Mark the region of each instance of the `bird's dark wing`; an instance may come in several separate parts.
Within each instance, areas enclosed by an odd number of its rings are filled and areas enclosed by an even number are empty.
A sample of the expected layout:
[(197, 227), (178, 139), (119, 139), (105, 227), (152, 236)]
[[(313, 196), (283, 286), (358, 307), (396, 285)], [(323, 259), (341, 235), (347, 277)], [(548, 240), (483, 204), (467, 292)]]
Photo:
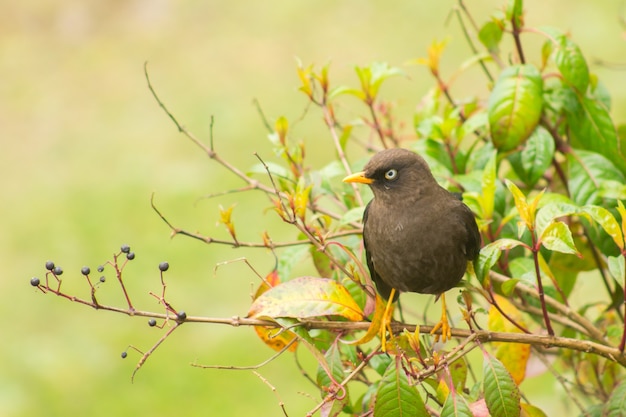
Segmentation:
[(465, 252), (467, 257), (469, 261), (475, 261), (479, 254), (481, 246), (481, 237), (473, 212), (463, 203), (464, 208), (466, 209), (464, 215), (466, 218), (465, 222), (468, 238), (465, 248)]
[[(479, 254), (481, 246), (481, 237), (476, 223), (474, 214), (468, 206), (463, 203), (463, 213), (461, 221), (466, 225), (467, 235), (468, 237), (465, 248), (465, 253), (469, 261), (475, 261)], [(463, 202), (463, 194), (459, 192), (450, 192), (450, 194), (460, 201)]]
[[(378, 293), (387, 301), (391, 295), (392, 287), (386, 284), (379, 275), (376, 271), (374, 265), (371, 254), (368, 250), (367, 240), (364, 232), (363, 238), (366, 260), (372, 281), (375, 283)], [(364, 228), (366, 227), (368, 215), (368, 212), (371, 202), (366, 206), (363, 217), (363, 222)], [(396, 301), (399, 296), (399, 292), (396, 291), (393, 301)]]

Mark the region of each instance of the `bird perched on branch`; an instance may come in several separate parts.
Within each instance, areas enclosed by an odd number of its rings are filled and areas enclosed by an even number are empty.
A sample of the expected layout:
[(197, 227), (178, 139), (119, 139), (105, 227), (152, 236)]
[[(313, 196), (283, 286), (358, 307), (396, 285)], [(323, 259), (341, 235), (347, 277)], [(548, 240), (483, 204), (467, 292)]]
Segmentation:
[(441, 329), (443, 342), (452, 337), (447, 317), (444, 293), (459, 283), (465, 274), (468, 262), (474, 261), (479, 253), (481, 238), (473, 213), (462, 201), (437, 183), (424, 159), (413, 152), (405, 149), (396, 148), (382, 151), (373, 156), (362, 171), (344, 178), (344, 182), (368, 184), (371, 188), (375, 197), (366, 206), (363, 218), (363, 236), (368, 268), (379, 293), (383, 298), (389, 300), (384, 315), (386, 321), (381, 328), (383, 344), (385, 331), (391, 319), (390, 306), (398, 297), (398, 292), (412, 292), (442, 296), (442, 315), (433, 332)]

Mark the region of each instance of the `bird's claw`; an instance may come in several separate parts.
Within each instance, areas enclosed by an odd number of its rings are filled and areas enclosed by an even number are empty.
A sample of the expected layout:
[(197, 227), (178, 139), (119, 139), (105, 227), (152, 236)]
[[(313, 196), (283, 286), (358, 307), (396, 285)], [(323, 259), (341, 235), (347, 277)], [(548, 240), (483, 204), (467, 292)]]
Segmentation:
[[(435, 343), (437, 343), (441, 337), (441, 341), (445, 343), (446, 341), (451, 339), (451, 328), (448, 322), (447, 317), (445, 320), (442, 316), (442, 320), (437, 323), (433, 328), (430, 333), (434, 336)], [(438, 334), (437, 331), (441, 329), (441, 334)]]

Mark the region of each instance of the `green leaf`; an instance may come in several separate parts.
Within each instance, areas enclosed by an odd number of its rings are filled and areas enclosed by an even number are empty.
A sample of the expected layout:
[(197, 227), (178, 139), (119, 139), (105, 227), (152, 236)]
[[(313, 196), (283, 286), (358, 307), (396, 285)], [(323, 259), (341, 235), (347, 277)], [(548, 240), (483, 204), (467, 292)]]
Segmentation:
[(248, 317), (267, 317), (274, 318), (278, 317), (305, 318), (328, 316), (340, 316), (354, 321), (363, 319), (363, 313), (358, 305), (350, 295), (347, 289), (333, 280), (313, 277), (298, 277), (270, 289), (255, 299), (248, 313)]
[(502, 151), (513, 150), (526, 141), (537, 125), (541, 115), (543, 104), (542, 95), (543, 83), (541, 75), (535, 66), (528, 64), (523, 65), (516, 65), (506, 68), (500, 75), (489, 98), (488, 105), (488, 116), (492, 141), (495, 147)]
[(618, 256), (610, 256), (606, 259), (608, 259), (608, 265), (609, 271), (615, 280), (622, 286), (626, 277), (625, 260), (624, 256), (620, 255)]
[(564, 35), (558, 38), (558, 45), (554, 53), (554, 60), (564, 80), (581, 94), (585, 94), (588, 87), (590, 78), (588, 66), (584, 57), (578, 46)]
[(520, 393), (518, 387), (509, 373), (501, 362), (484, 351), (483, 376), (483, 385), (485, 400), (490, 413), (493, 417), (519, 417), (521, 413), (520, 398)]
[(339, 225), (345, 225), (354, 222), (359, 222), (362, 220), (364, 211), (366, 206), (360, 206), (349, 210), (343, 215), (339, 221)]
[(498, 47), (500, 42), (502, 38), (504, 28), (502, 23), (492, 20), (483, 25), (483, 26), (479, 31), (478, 36), (480, 41), (489, 51), (493, 53), (497, 53), (499, 49)]
[(333, 381), (340, 383), (345, 377), (342, 363), (342, 359), (338, 348), (338, 344), (334, 343), (329, 348), (324, 356), (329, 369), (332, 371), (330, 377), (324, 367), (318, 366), (316, 379), (318, 387), (329, 388), (333, 386)]
[(424, 140), (419, 140), (410, 145), (410, 149), (414, 151), (423, 157), (436, 179), (449, 178), (452, 174), (452, 167), (450, 158), (441, 141), (432, 139), (422, 139)]
[(458, 392), (464, 391), (466, 387), (467, 376), (469, 371), (468, 368), (468, 364), (466, 358), (463, 357), (459, 360), (455, 361), (449, 365), (449, 369), (453, 384), (455, 388)]
[(496, 262), (500, 255), (500, 251), (511, 249), (522, 244), (522, 242), (514, 239), (499, 239), (483, 247), (480, 251), (479, 257), (476, 262), (475, 269), (476, 274), (482, 285), (490, 270)]
[(535, 228), (539, 237), (543, 234), (546, 228), (550, 226), (555, 220), (561, 217), (570, 216), (579, 213), (579, 208), (572, 204), (561, 202), (557, 202), (555, 203), (549, 203), (541, 207), (538, 211), (535, 217)]
[(355, 70), (360, 81), (362, 90), (365, 96), (364, 101), (373, 101), (377, 96), (382, 82), (388, 78), (393, 76), (402, 75), (403, 71), (398, 68), (391, 67), (386, 63), (377, 62), (365, 67), (356, 67)]
[(307, 245), (298, 245), (296, 246), (289, 247), (281, 251), (277, 266), (277, 271), (279, 276), (282, 281), (288, 281), (292, 277), (291, 272), (293, 267), (297, 264), (301, 262), (304, 256), (308, 254), (309, 249)]
[(452, 393), (448, 395), (441, 411), (440, 417), (474, 417), (467, 403), (464, 398), (460, 394)]
[(524, 183), (527, 187), (532, 188), (542, 176), (546, 173), (547, 169), (551, 166), (555, 151), (555, 147), (554, 140), (548, 131), (539, 125), (537, 127), (527, 141), (522, 151), (510, 154), (508, 158), (516, 174)]
[(378, 416), (393, 417), (404, 417), (408, 416), (417, 417), (428, 417), (429, 414), (425, 407), (424, 403), (415, 386), (411, 385), (405, 373), (401, 367), (398, 361), (392, 361), (387, 368), (383, 377), (376, 395), (376, 401), (374, 409), (374, 415)]
[(481, 190), (482, 192), (480, 198), (483, 219), (493, 219), (493, 214), (495, 202), (496, 183), (497, 171), (496, 162), (497, 152), (493, 151), (483, 171), (481, 182)]
[(588, 205), (604, 205), (600, 195), (599, 188), (603, 181), (607, 180), (612, 181), (625, 182), (624, 175), (614, 166), (612, 162), (602, 155), (598, 153), (584, 150), (576, 150), (568, 155), (569, 180), (568, 186), (572, 193), (572, 198), (576, 204), (581, 206)]
[(602, 415), (606, 417), (624, 417), (626, 414), (626, 380), (624, 380), (615, 387), (604, 407), (603, 413)]
[(565, 108), (567, 113), (567, 121), (569, 126), (572, 146), (596, 152), (602, 155), (608, 159), (624, 174), (626, 174), (626, 156), (619, 140), (616, 128), (611, 118), (608, 110), (601, 101), (588, 97), (576, 96), (577, 100), (569, 100)]
[(515, 288), (515, 287), (520, 280), (521, 279), (510, 279), (501, 284), (501, 288), (502, 294), (505, 296), (510, 296), (513, 292)]
[(569, 227), (564, 223), (559, 221), (548, 224), (549, 225), (540, 236), (540, 243), (546, 248), (553, 251), (557, 251), (563, 253), (574, 254), (580, 256), (580, 254), (576, 248)]
[(519, 29), (523, 27), (523, 0), (509, 0), (507, 6), (506, 11), (506, 15), (507, 19), (513, 23), (515, 27)]

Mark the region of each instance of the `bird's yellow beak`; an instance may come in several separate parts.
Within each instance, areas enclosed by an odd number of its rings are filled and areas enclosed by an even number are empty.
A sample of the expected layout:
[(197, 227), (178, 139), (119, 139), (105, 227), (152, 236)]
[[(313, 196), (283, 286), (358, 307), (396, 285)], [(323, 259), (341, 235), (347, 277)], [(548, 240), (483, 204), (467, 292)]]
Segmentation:
[(363, 170), (362, 172), (358, 172), (348, 176), (342, 179), (344, 180), (341, 181), (348, 183), (355, 183), (370, 184), (374, 183), (372, 179), (365, 176), (365, 172)]

